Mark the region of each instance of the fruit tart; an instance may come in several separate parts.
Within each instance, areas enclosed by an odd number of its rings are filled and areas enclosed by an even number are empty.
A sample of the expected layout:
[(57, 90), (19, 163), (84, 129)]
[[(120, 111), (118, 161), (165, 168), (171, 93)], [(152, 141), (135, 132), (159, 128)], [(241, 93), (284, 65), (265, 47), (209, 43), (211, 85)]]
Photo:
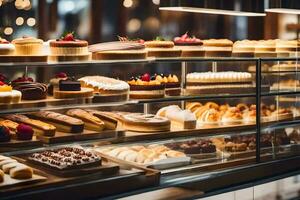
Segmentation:
[(182, 50), (181, 57), (203, 57), (205, 56), (205, 52), (203, 46), (202, 48), (203, 43), (202, 41), (194, 36), (192, 37), (189, 36), (187, 32), (185, 34), (180, 37), (175, 37), (174, 39), (175, 47)]
[(168, 96), (179, 96), (181, 93), (181, 88), (179, 80), (177, 76), (173, 74), (166, 75), (162, 74), (156, 74), (150, 78), (153, 79), (155, 78), (155, 80), (160, 82), (161, 84), (165, 84), (165, 94)]

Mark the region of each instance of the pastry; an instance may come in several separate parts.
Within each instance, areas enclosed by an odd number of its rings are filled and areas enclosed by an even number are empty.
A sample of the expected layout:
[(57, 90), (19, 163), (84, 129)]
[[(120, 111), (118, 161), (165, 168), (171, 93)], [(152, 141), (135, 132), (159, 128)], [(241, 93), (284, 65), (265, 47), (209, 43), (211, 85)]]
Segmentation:
[(67, 33), (64, 35), (59, 39), (50, 41), (50, 50), (52, 55), (73, 55), (88, 54), (88, 43), (87, 41), (75, 39), (73, 31), (72, 33)]
[(105, 129), (111, 130), (115, 130), (116, 129), (118, 124), (118, 120), (115, 118), (109, 115), (111, 113), (105, 112), (103, 112), (95, 110), (85, 110), (88, 112), (100, 119), (100, 120), (104, 122)]
[(284, 63), (276, 64), (271, 67), (272, 71), (278, 71), (285, 72), (294, 71), (298, 71), (300, 69), (300, 65), (298, 63), (290, 62), (286, 62), (288, 63)]
[(179, 142), (169, 143), (165, 145), (171, 149), (184, 152), (186, 154), (198, 154), (215, 153), (216, 151), (216, 147), (210, 140), (200, 139), (194, 139), (196, 140), (191, 140), (183, 142)]
[(77, 81), (73, 78), (67, 78), (69, 79), (59, 81), (59, 86), (58, 90), (54, 90), (53, 96), (57, 99), (76, 98), (88, 98), (93, 97), (93, 94), (94, 90), (90, 88), (82, 87), (81, 86), (80, 81)]
[(34, 82), (32, 78), (23, 76), (24, 77), (19, 77), (19, 78), (13, 81), (12, 80), (12, 85), (13, 89), (20, 91), (22, 94), (22, 100), (37, 100), (46, 99), (47, 97), (47, 87), (46, 85), (42, 83)]
[(48, 87), (48, 94), (52, 96), (54, 91), (57, 90), (59, 90), (59, 81), (62, 80), (67, 80), (68, 78), (67, 74), (62, 72), (61, 72), (57, 74), (56, 74), (54, 78), (51, 79), (49, 84)]
[(170, 120), (172, 125), (175, 126), (185, 129), (195, 129), (196, 127), (196, 118), (194, 114), (191, 111), (187, 110), (183, 110), (176, 105), (172, 105), (170, 106), (164, 107), (159, 110), (156, 115), (161, 117), (165, 117), (169, 119)]
[(221, 120), (222, 115), (220, 111), (214, 108), (210, 108), (205, 106), (202, 106), (195, 110), (194, 113), (195, 114), (197, 118), (197, 122), (200, 126), (211, 125), (219, 125), (219, 124)]
[(233, 42), (227, 39), (210, 39), (206, 40), (202, 40), (204, 49), (205, 51), (205, 57), (230, 57), (232, 53), (232, 50)]
[(169, 131), (170, 129), (170, 121), (166, 118), (153, 115), (149, 114), (136, 113), (132, 113), (130, 114), (125, 114), (121, 116), (121, 120), (123, 128), (130, 131), (145, 132), (150, 132)]
[(105, 127), (105, 123), (100, 119), (92, 114), (84, 110), (80, 109), (70, 109), (72, 110), (68, 110), (66, 114), (72, 117), (77, 118), (83, 121), (84, 123), (84, 128), (90, 130), (98, 131), (102, 131)]
[(14, 45), (10, 43), (6, 40), (0, 37), (0, 55), (10, 55), (14, 54), (15, 49)]
[(233, 125), (242, 123), (243, 120), (243, 116), (239, 109), (238, 109), (235, 107), (230, 107), (222, 116), (221, 121), (223, 125)]
[(21, 92), (17, 90), (12, 90), (14, 89), (10, 86), (1, 81), (0, 82), (0, 104), (4, 104), (19, 103), (21, 100), (22, 94)]
[(300, 86), (300, 82), (299, 80), (289, 79), (287, 80), (281, 80), (278, 82), (273, 83), (273, 84), (270, 89), (274, 91), (275, 90), (279, 90), (292, 91), (296, 91), (300, 89), (298, 89)]
[(45, 152), (33, 153), (33, 154), (29, 156), (29, 160), (34, 162), (56, 170), (61, 170), (76, 169), (90, 167), (95, 166), (100, 166), (101, 164), (101, 158), (92, 152), (84, 149), (80, 147), (64, 147), (58, 149), (43, 151)]
[(14, 159), (8, 158), (6, 158), (0, 161), (0, 168), (2, 169), (4, 165), (6, 165), (12, 163), (16, 163), (18, 162)]
[(22, 164), (15, 160), (8, 157), (2, 156), (0, 154), (0, 169), (2, 169), (0, 173), (3, 172), (10, 175), (11, 178), (16, 179), (28, 179), (32, 178), (33, 172), (32, 168), (31, 168), (24, 164)]
[(15, 54), (18, 55), (40, 55), (42, 54), (43, 40), (34, 38), (32, 37), (22, 37), (24, 38), (19, 38), (12, 41), (12, 42), (15, 46)]
[(245, 72), (239, 72), (228, 71), (224, 72), (196, 72), (187, 74), (186, 78), (187, 80), (185, 93), (188, 95), (213, 94), (236, 93), (240, 93), (241, 91), (250, 93), (255, 91), (255, 85), (253, 82), (251, 73)]
[(5, 175), (3, 171), (1, 169), (0, 172), (0, 183), (4, 182), (4, 175)]
[(6, 127), (11, 131), (16, 132), (17, 128), (19, 124), (10, 120), (1, 119), (0, 117), (0, 125), (2, 125)]
[(233, 45), (233, 47), (232, 56), (237, 57), (254, 57), (255, 50), (255, 46), (257, 42), (253, 40), (243, 40), (241, 41), (236, 41)]
[(180, 37), (175, 37), (174, 39), (175, 47), (181, 50), (182, 50), (181, 57), (204, 57), (205, 55), (205, 51), (203, 47), (202, 48), (203, 42), (199, 39), (194, 36), (189, 38), (188, 33), (186, 33)]
[(23, 123), (32, 127), (34, 131), (34, 133), (38, 135), (49, 136), (54, 136), (56, 131), (56, 127), (50, 124), (37, 120), (31, 119), (24, 115), (18, 114), (11, 114), (7, 115), (4, 115), (3, 118), (8, 119), (15, 122), (19, 123)]
[(133, 99), (146, 99), (163, 98), (165, 95), (165, 85), (161, 81), (157, 80), (155, 76), (151, 77), (148, 73), (146, 73), (141, 76), (137, 77), (132, 77), (127, 83), (129, 84), (130, 88), (130, 98)]
[(258, 57), (275, 57), (277, 56), (276, 49), (276, 41), (274, 40), (259, 40), (255, 46), (255, 56)]
[(193, 112), (198, 108), (202, 106), (202, 104), (198, 102), (189, 102), (188, 104), (187, 102), (186, 109), (187, 109), (191, 111), (192, 112)]
[(166, 41), (162, 38), (161, 37), (157, 37), (155, 40), (151, 41), (147, 41), (144, 43), (148, 52), (148, 57), (180, 57), (182, 52), (181, 50), (174, 47), (174, 42), (170, 41)]
[(16, 136), (17, 140), (32, 140), (32, 139), (34, 132), (31, 126), (24, 124), (22, 124), (22, 123), (18, 125), (16, 129)]
[(53, 125), (54, 126), (60, 131), (70, 133), (79, 133), (83, 132), (84, 127), (84, 123), (82, 120), (72, 117), (58, 113), (50, 111), (41, 111), (39, 112), (31, 113), (28, 115), (32, 117), (32, 118), (41, 120)]
[(177, 76), (173, 74), (166, 75), (162, 74), (157, 75), (156, 73), (154, 76), (152, 76), (150, 80), (156, 79), (155, 80), (160, 82), (161, 84), (165, 84), (165, 95), (170, 96), (180, 96), (181, 94), (181, 88), (179, 80)]
[(10, 131), (6, 126), (0, 125), (0, 142), (9, 142), (11, 139), (11, 135)]
[(124, 81), (119, 80), (107, 77), (101, 76), (86, 76), (79, 79), (79, 80), (81, 83), (82, 87), (91, 88), (93, 89), (95, 94), (106, 96), (104, 95), (124, 95), (127, 99), (129, 90), (129, 85)]
[(280, 54), (285, 53), (287, 53), (289, 55), (290, 53), (297, 52), (300, 50), (299, 41), (300, 40), (283, 40), (277, 39), (275, 40), (276, 44), (276, 53)]

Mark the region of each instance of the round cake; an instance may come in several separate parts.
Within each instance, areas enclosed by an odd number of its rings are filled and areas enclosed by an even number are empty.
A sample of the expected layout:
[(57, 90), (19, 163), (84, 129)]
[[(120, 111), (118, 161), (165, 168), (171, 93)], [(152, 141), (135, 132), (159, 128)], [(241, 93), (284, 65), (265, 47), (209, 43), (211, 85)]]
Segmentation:
[(203, 45), (205, 52), (205, 57), (230, 57), (232, 53), (232, 50), (233, 42), (227, 39), (210, 39), (206, 40), (203, 40)]
[(43, 46), (43, 40), (34, 38), (32, 37), (24, 37), (13, 40), (12, 42), (15, 46), (15, 54), (18, 55), (41, 55), (43, 51), (42, 52)]
[(151, 41), (147, 41), (144, 43), (148, 52), (148, 57), (180, 57), (181, 55), (181, 50), (176, 48), (174, 48), (174, 42), (170, 41), (165, 41), (163, 38), (157, 37), (156, 40)]
[(0, 37), (0, 55), (10, 55), (14, 54), (15, 48), (15, 46), (14, 45), (10, 43), (6, 40)]
[(175, 47), (181, 50), (182, 50), (181, 57), (204, 57), (205, 55), (205, 51), (203, 47), (202, 48), (203, 43), (202, 41), (194, 36), (193, 37), (189, 37), (187, 33), (186, 33), (180, 37), (175, 37), (174, 39)]

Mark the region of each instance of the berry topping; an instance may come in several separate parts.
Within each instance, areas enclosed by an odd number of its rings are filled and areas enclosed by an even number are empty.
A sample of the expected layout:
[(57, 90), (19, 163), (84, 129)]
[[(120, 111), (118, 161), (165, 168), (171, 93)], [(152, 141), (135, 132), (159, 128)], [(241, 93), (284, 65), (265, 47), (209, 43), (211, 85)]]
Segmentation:
[(187, 31), (185, 34), (180, 37), (176, 37), (174, 38), (174, 42), (178, 44), (197, 44), (201, 45), (202, 44), (201, 40), (195, 37), (196, 36), (190, 37), (189, 38)]
[(63, 72), (59, 72), (61, 73), (57, 73), (55, 76), (55, 78), (67, 78), (67, 74)]
[(5, 83), (1, 81), (0, 82), (0, 86), (6, 85), (5, 84)]
[(60, 41), (75, 41), (74, 32), (68, 32), (64, 34), (60, 39)]
[(5, 39), (0, 37), (0, 44), (9, 44), (9, 42)]
[(145, 73), (141, 78), (142, 82), (143, 81), (149, 82), (150, 80), (150, 75), (147, 73)]
[(20, 77), (12, 81), (12, 83), (23, 82), (33, 82), (33, 78), (24, 76), (22, 77)]
[(10, 130), (5, 126), (0, 126), (0, 142), (6, 142), (10, 141), (11, 137)]
[(34, 132), (32, 128), (30, 128), (32, 127), (24, 124), (19, 124), (17, 128), (17, 133), (16, 131), (17, 137), (18, 139), (23, 140), (31, 140)]

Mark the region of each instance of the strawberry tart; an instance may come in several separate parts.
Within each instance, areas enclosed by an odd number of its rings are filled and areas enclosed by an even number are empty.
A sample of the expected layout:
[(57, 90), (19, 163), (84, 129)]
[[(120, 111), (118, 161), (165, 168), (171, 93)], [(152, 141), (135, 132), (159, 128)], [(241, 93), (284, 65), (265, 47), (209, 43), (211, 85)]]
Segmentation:
[(180, 37), (175, 37), (174, 39), (175, 47), (181, 50), (182, 50), (181, 57), (203, 57), (205, 56), (205, 52), (203, 46), (202, 48), (203, 42), (199, 39), (195, 37), (196, 36), (191, 37), (186, 33)]

